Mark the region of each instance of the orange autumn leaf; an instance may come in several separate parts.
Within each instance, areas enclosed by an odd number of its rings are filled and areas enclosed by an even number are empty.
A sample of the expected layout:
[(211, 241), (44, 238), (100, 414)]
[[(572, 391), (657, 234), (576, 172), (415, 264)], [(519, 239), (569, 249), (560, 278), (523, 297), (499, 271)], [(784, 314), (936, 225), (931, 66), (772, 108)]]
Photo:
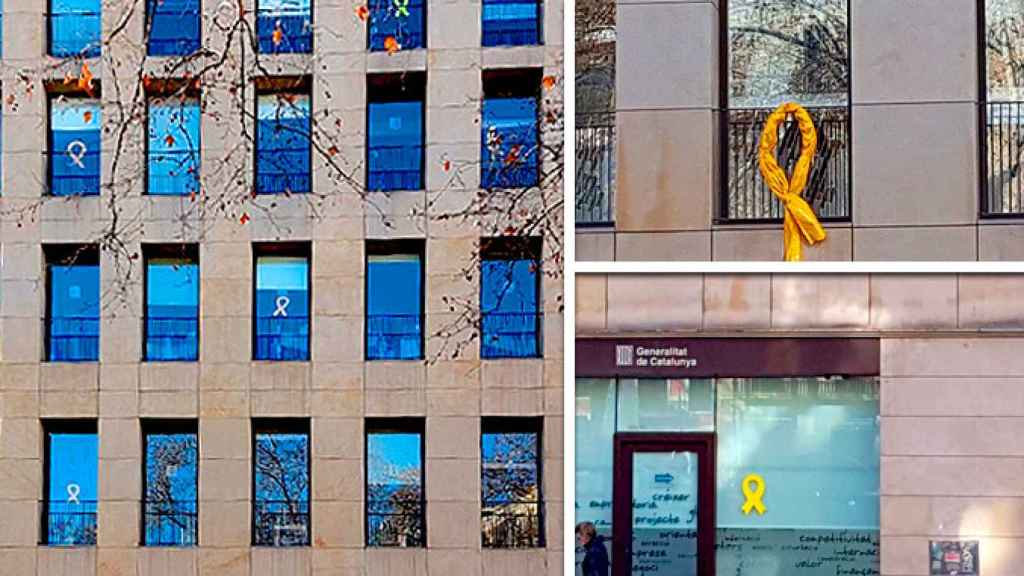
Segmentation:
[(272, 41), (275, 46), (279, 45), (283, 40), (283, 31), (278, 23), (275, 28), (272, 34)]
[(517, 162), (519, 157), (520, 146), (516, 145), (511, 148), (506, 158), (506, 165), (511, 165)]
[(76, 79), (70, 72), (65, 75), (63, 83), (65, 86), (73, 84)]
[(87, 110), (83, 113), (83, 119), (85, 123), (90, 123), (92, 119), (93, 115), (91, 111)]
[(240, 224), (245, 225), (250, 219), (249, 215), (247, 213), (243, 213), (240, 218), (240, 220), (239, 218)]
[(169, 134), (165, 137), (164, 142), (170, 147), (174, 146), (175, 142), (173, 135)]
[(554, 76), (548, 75), (543, 78), (542, 83), (544, 88), (548, 90), (552, 89), (556, 85), (556, 80)]
[(327, 151), (330, 156), (336, 156), (339, 152), (339, 150), (337, 146), (333, 145), (329, 147)]
[(401, 49), (400, 45), (394, 36), (388, 36), (385, 38), (384, 45), (385, 49), (389, 54), (393, 54)]
[(365, 22), (368, 18), (369, 14), (369, 10), (366, 5), (361, 5), (355, 8), (355, 12), (358, 18)]
[(81, 70), (81, 74), (78, 79), (78, 88), (92, 95), (93, 81), (93, 75), (87, 63), (83, 62)]
[(9, 106), (13, 106), (14, 102), (15, 102), (15, 98), (14, 94), (9, 94), (6, 99), (6, 101)]
[(446, 172), (450, 171), (451, 165), (451, 164), (450, 160), (446, 159), (443, 163), (443, 170)]

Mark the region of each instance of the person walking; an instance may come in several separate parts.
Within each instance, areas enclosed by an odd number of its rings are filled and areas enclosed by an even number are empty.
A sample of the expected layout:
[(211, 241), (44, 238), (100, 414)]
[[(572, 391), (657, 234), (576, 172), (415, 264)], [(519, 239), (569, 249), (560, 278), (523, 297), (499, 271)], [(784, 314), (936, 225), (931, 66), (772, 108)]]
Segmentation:
[(582, 561), (582, 576), (609, 576), (609, 561), (604, 538), (598, 534), (595, 525), (591, 522), (582, 522), (576, 525), (575, 531), (579, 545), (584, 549), (584, 557)]

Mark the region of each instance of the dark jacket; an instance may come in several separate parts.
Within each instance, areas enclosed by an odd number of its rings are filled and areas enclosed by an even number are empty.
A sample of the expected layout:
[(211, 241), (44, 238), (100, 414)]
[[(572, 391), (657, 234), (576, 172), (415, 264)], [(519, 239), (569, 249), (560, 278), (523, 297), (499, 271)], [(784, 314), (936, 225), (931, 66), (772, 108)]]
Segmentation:
[(582, 572), (583, 576), (608, 576), (609, 570), (609, 560), (603, 537), (598, 534), (584, 547), (585, 554), (582, 563)]

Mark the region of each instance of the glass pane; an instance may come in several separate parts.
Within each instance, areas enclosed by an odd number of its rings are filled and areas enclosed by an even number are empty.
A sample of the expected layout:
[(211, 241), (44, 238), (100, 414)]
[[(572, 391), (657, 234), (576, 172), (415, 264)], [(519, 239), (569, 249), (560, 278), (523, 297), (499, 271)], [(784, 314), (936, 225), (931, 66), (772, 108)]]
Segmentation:
[(613, 438), (615, 430), (615, 381), (600, 379), (577, 379), (575, 391), (575, 454), (576, 486), (575, 499), (576, 523), (589, 522), (594, 524), (599, 534), (606, 538), (611, 538), (612, 516)]
[(482, 499), (483, 547), (519, 548), (540, 546), (540, 494), (538, 434), (534, 432), (503, 432), (499, 433), (483, 433), (481, 441), (482, 471)]
[[(717, 515), (719, 550), (717, 561), (719, 574), (732, 574), (738, 565), (758, 565), (758, 573), (768, 576), (789, 576), (794, 565), (803, 561), (821, 562), (805, 573), (814, 576), (834, 575), (839, 568), (870, 574), (878, 571), (879, 489), (880, 444), (879, 427), (879, 388), (877, 379), (797, 378), (793, 379), (726, 379), (718, 381)], [(757, 500), (763, 505), (763, 513), (747, 504)], [(818, 548), (812, 552), (802, 545), (814, 541)]]
[(633, 501), (632, 536), (632, 573), (654, 576), (697, 576), (698, 456), (692, 452), (674, 452), (634, 453), (632, 465)]
[(198, 97), (188, 97), (183, 99), (161, 100), (151, 101), (148, 112), (148, 180), (147, 193), (157, 195), (186, 195), (199, 191), (200, 135), (200, 109)]
[(47, 512), (47, 544), (73, 546), (96, 545), (97, 480), (98, 446), (96, 433), (48, 433), (47, 438), (49, 445)]
[(200, 44), (200, 19), (199, 0), (148, 0), (148, 15), (152, 20), (148, 40), (148, 55), (159, 56), (182, 55), (190, 54), (198, 49)]
[(259, 42), (260, 53), (310, 53), (312, 44), (312, 21), (310, 0), (259, 0), (257, 7), (257, 31)]
[(310, 97), (306, 94), (288, 93), (261, 94), (257, 98), (257, 167), (256, 189), (258, 193), (304, 193), (311, 191), (310, 176), (311, 149), (310, 144)]
[(99, 57), (101, 50), (100, 38), (101, 28), (101, 0), (51, 0), (50, 5), (49, 24), (50, 22), (49, 54), (58, 57), (82, 56), (88, 58)]
[(988, 92), (987, 96), (989, 101), (1024, 101), (1024, 35), (1020, 32), (1024, 26), (1024, 5), (1018, 0), (986, 0), (985, 5), (986, 36), (984, 40), (987, 51), (987, 74)]
[(848, 102), (849, 70), (848, 15), (847, 0), (731, 0), (728, 6), (729, 60), (729, 108), (772, 108), (784, 102), (794, 101), (806, 107), (845, 106)]
[(372, 102), (368, 104), (369, 125), (368, 146), (368, 189), (373, 190), (417, 190), (423, 188), (422, 171), (423, 117), (422, 102)]
[(59, 196), (72, 195), (98, 195), (100, 186), (100, 142), (101, 108), (98, 100), (81, 98), (59, 98), (51, 101), (50, 120), (50, 194)]
[(482, 41), (483, 46), (490, 46), (535, 45), (540, 43), (540, 3), (535, 0), (485, 0), (483, 4), (482, 19), (483, 36)]
[(714, 431), (714, 385), (711, 379), (622, 379), (619, 384), (618, 402), (619, 410), (618, 431)]
[(483, 118), (481, 147), (481, 186), (485, 188), (500, 187), (511, 188), (532, 186), (537, 184), (539, 176), (538, 104), (536, 98), (486, 98), (483, 103)]
[(414, 359), (422, 357), (421, 319), (422, 315), (422, 273), (420, 255), (405, 255), (369, 256), (367, 269), (367, 359)]
[(198, 355), (199, 266), (191, 260), (167, 258), (163, 259), (152, 259), (147, 262), (146, 281), (147, 304), (146, 313), (146, 359), (151, 360), (196, 360)]
[(53, 264), (49, 266), (50, 274), (49, 361), (93, 361), (98, 359), (99, 347), (99, 266), (92, 264), (59, 265)]
[(299, 433), (257, 433), (255, 447), (254, 496), (254, 544), (260, 546), (300, 546), (309, 544), (309, 452), (308, 435)]
[(481, 264), (481, 347), (482, 356), (486, 358), (535, 356), (539, 354), (538, 341), (538, 312), (537, 261), (521, 259), (517, 260), (484, 260)]
[(425, 2), (421, 0), (370, 0), (369, 5), (370, 12), (369, 19), (369, 47), (371, 51), (382, 51), (386, 49), (385, 41), (389, 37), (393, 37), (402, 50), (421, 48), (425, 45), (424, 23), (425, 9)]
[(368, 434), (367, 457), (367, 546), (394, 546), (401, 547), (424, 546), (423, 531), (423, 508), (422, 437), (419, 433), (388, 432)]
[(256, 343), (255, 358), (265, 360), (305, 360), (309, 358), (309, 309), (308, 286), (308, 259), (304, 257), (264, 257), (257, 258), (256, 299)]
[(146, 491), (144, 529), (146, 546), (193, 546), (197, 544), (197, 435), (189, 433), (146, 434)]

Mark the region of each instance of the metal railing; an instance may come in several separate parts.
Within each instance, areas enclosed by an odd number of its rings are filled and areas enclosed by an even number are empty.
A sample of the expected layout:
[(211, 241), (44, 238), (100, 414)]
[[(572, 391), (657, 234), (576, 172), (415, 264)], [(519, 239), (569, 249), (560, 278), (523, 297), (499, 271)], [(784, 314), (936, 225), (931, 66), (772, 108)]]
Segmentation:
[(46, 320), (48, 332), (48, 350), (47, 359), (52, 362), (71, 362), (96, 361), (99, 357), (99, 339), (100, 321), (98, 317), (51, 317)]
[(188, 361), (196, 360), (198, 356), (198, 317), (147, 317), (145, 321), (146, 339), (146, 360), (152, 360), (163, 361), (167, 360)]
[(146, 193), (150, 195), (187, 195), (199, 189), (199, 171), (200, 155), (198, 150), (157, 150), (149, 149), (147, 161), (148, 172)]
[[(291, 193), (305, 193), (311, 191), (311, 177), (308, 162), (303, 169), (290, 164), (290, 159), (296, 158), (295, 154), (302, 154), (307, 157), (311, 149), (307, 146), (301, 147), (269, 147), (257, 150), (256, 189), (258, 194)], [(297, 133), (294, 137), (301, 137)]]
[[(48, 190), (49, 195), (56, 196), (68, 196), (79, 195), (83, 196), (100, 195), (100, 150), (90, 150), (73, 160), (69, 152), (64, 150), (43, 152), (47, 158), (49, 175)], [(77, 160), (77, 164), (71, 163)]]
[(988, 102), (985, 119), (986, 132), (983, 137), (984, 159), (986, 166), (985, 182), (982, 200), (982, 213), (986, 216), (1007, 216), (1024, 215), (1024, 102)]
[(99, 57), (101, 52), (101, 13), (93, 11), (66, 11), (47, 14), (49, 35), (48, 40), (48, 54), (57, 57), (83, 57), (90, 58)]
[(537, 357), (541, 356), (541, 329), (543, 317), (542, 312), (482, 312), (481, 317), (481, 357), (486, 358), (504, 358)]
[(157, 502), (144, 502), (145, 515), (144, 520), (144, 545), (149, 546), (197, 546), (197, 538), (198, 514), (196, 501), (159, 501)]
[(366, 517), (367, 525), (367, 546), (374, 547), (425, 547), (423, 507), (421, 503), (410, 503), (413, 510), (405, 512), (390, 512), (380, 511), (394, 508), (394, 503), (389, 500), (382, 501), (368, 500)]
[(414, 359), (422, 357), (422, 314), (368, 314), (366, 318), (367, 340), (367, 360), (394, 359)]
[(577, 226), (612, 225), (614, 218), (614, 193), (616, 182), (615, 113), (576, 115), (575, 141), (576, 145), (576, 186), (575, 217)]
[(368, 189), (376, 191), (407, 190), (419, 190), (423, 188), (423, 147), (419, 144), (409, 144), (407, 145), (374, 146), (368, 147), (367, 172)]
[[(268, 54), (281, 53), (311, 53), (313, 36), (312, 31), (312, 17), (309, 12), (299, 13), (294, 11), (286, 13), (275, 9), (257, 9), (257, 32), (258, 44), (260, 53)], [(275, 42), (274, 34), (279, 25), (281, 30), (280, 42)]]
[(305, 315), (297, 316), (257, 317), (256, 322), (256, 343), (255, 358), (259, 360), (307, 360), (309, 356), (309, 317)]
[(483, 544), (484, 548), (528, 548), (543, 546), (542, 504), (536, 501), (524, 502), (493, 504), (484, 501), (481, 515)]
[(41, 519), (43, 527), (43, 545), (54, 546), (95, 546), (97, 531), (97, 502), (92, 500), (54, 501), (43, 500), (41, 504)]
[[(762, 179), (758, 163), (758, 152), (761, 135), (767, 118), (771, 113), (772, 109), (730, 109), (728, 113), (728, 143), (724, 153), (728, 174), (727, 185), (724, 189), (720, 215), (722, 220), (732, 222), (780, 220), (783, 216), (783, 207)], [(849, 109), (845, 107), (808, 108), (817, 130), (818, 146), (807, 185), (802, 195), (821, 220), (841, 220), (850, 218), (851, 189)], [(780, 125), (780, 135), (776, 153), (779, 165), (790, 175), (800, 154), (801, 138), (799, 129), (794, 119), (790, 118)]]
[(257, 500), (253, 503), (254, 513), (253, 543), (257, 546), (272, 546), (276, 547), (297, 546), (308, 546), (310, 542), (309, 537), (309, 501), (300, 501)]

